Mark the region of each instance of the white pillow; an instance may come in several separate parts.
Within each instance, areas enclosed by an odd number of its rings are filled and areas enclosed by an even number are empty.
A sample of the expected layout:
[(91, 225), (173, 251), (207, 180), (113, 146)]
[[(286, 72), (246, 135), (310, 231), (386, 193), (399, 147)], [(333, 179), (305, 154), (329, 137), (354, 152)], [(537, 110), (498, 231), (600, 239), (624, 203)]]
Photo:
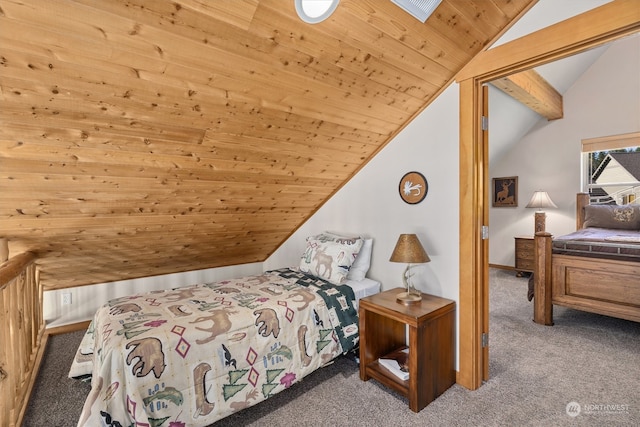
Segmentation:
[(359, 237), (343, 237), (327, 233), (325, 233), (315, 236), (311, 236), (307, 238), (307, 245), (300, 261), (300, 270), (326, 280), (334, 284), (342, 284), (346, 280), (348, 272), (363, 244), (363, 240)]
[(371, 256), (372, 252), (372, 245), (373, 239), (369, 238), (364, 240), (364, 242), (357, 256), (348, 272), (347, 279), (360, 281), (364, 279), (370, 267)]
[(372, 252), (372, 243), (373, 239), (369, 238), (364, 238), (360, 236), (351, 236), (333, 232), (326, 231), (322, 234), (338, 239), (363, 238), (363, 244), (352, 265), (351, 266), (347, 275), (347, 279), (352, 280), (360, 281), (364, 279), (370, 267), (371, 256)]

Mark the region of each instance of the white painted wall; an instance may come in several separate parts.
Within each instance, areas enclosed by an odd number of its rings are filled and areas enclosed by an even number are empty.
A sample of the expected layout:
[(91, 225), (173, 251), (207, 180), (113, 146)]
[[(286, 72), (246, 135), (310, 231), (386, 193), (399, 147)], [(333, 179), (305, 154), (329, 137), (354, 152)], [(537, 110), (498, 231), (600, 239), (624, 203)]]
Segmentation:
[[(326, 230), (366, 236), (374, 239), (372, 263), (368, 276), (381, 282), (383, 290), (402, 286), (401, 277), (406, 265), (388, 262), (399, 235), (403, 233), (417, 233), (432, 262), (414, 267), (413, 283), (422, 291), (456, 300), (458, 299), (458, 249), (459, 243), (458, 220), (459, 189), (458, 168), (458, 86), (452, 85), (405, 129), (309, 220), (264, 263), (266, 269), (297, 265), (303, 252), (306, 237)], [(401, 200), (398, 189), (401, 177), (408, 171), (420, 171), (428, 181), (429, 189), (426, 197), (420, 204), (410, 205)]]
[[(546, 230), (555, 235), (560, 235), (575, 231), (575, 194), (581, 191), (581, 140), (591, 138), (640, 131), (640, 34), (613, 42), (564, 95), (564, 119), (549, 121), (541, 118), (528, 134), (515, 144), (501, 157), (490, 163), (490, 177), (519, 176), (518, 208), (490, 208), (490, 263), (507, 266), (514, 266), (514, 236), (534, 234), (534, 209), (525, 208), (534, 190), (546, 190), (559, 209), (547, 210)], [(490, 103), (490, 142), (492, 129), (496, 124), (492, 114), (493, 110)]]

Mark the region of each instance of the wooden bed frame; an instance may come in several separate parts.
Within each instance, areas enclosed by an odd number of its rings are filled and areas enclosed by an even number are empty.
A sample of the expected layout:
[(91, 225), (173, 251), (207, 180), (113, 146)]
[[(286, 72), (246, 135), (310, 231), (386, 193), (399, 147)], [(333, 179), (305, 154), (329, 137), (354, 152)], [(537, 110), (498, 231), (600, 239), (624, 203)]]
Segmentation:
[[(640, 322), (640, 262), (616, 260), (556, 254), (552, 254), (552, 235), (546, 232), (538, 232), (535, 236), (534, 299), (534, 322), (546, 325), (553, 325), (553, 304), (624, 319)], [(578, 193), (576, 221), (577, 230), (583, 228), (584, 220), (584, 206), (589, 205), (589, 196), (585, 193)]]

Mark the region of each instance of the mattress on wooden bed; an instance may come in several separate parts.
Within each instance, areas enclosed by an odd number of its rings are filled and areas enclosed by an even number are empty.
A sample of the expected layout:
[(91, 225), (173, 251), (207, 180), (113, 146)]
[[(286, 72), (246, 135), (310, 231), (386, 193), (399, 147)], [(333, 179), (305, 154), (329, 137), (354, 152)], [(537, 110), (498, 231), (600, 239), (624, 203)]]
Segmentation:
[(562, 254), (580, 256), (623, 260), (640, 262), (640, 230), (608, 229), (602, 228), (591, 227), (582, 229), (569, 234), (553, 238), (552, 252), (555, 254)]

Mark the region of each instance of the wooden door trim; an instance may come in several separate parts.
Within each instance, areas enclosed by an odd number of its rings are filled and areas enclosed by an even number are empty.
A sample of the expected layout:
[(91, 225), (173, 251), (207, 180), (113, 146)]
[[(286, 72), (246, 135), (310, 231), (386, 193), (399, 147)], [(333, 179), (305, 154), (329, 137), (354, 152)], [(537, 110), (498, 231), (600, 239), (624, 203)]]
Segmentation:
[(482, 262), (480, 258), (482, 253), (481, 231), (482, 223), (482, 195), (485, 191), (481, 185), (480, 168), (477, 162), (482, 156), (479, 145), (471, 142), (477, 141), (480, 130), (479, 115), (479, 90), (474, 86), (478, 83), (471, 79), (460, 82), (460, 152), (459, 156), (460, 178), (459, 231), (460, 235), (459, 264), (460, 277), (459, 290), (459, 341), (457, 382), (465, 387), (473, 390), (480, 386), (482, 379), (481, 341), (482, 322), (478, 321), (481, 317), (482, 304), (479, 293), (482, 280), (478, 275), (482, 273)]
[[(480, 283), (481, 325), (481, 335), (486, 334), (489, 336), (489, 272), (488, 268), (489, 260), (488, 254), (489, 252), (488, 237), (480, 240), (481, 248), (482, 278)], [(482, 170), (479, 174), (482, 181), (482, 190), (479, 192), (485, 196), (481, 199), (482, 219), (482, 223), (488, 227), (489, 225), (489, 204), (487, 195), (493, 192), (489, 189), (489, 133), (488, 126), (482, 128), (479, 136), (481, 143), (481, 166)], [(481, 93), (481, 115), (486, 118), (487, 126), (490, 120), (489, 113), (489, 89), (487, 84), (484, 84), (476, 89)], [(481, 348), (482, 353), (481, 358), (478, 362), (481, 366), (482, 374), (482, 381), (489, 381), (489, 342), (487, 338), (486, 346)]]
[(640, 24), (640, 10), (636, 0), (615, 0), (604, 5), (489, 50), (480, 53), (457, 74), (456, 80), (478, 79), (487, 82), (496, 78), (522, 71), (605, 44), (631, 34), (638, 32)]
[(459, 300), (459, 342), (457, 383), (473, 391), (481, 386), (483, 374), (481, 335), (483, 320), (488, 314), (482, 303), (482, 292), (485, 286), (484, 279), (488, 270), (488, 260), (484, 257), (483, 242), (480, 235), (483, 218), (483, 209), (488, 200), (488, 193), (483, 183), (483, 155), (482, 136), (479, 131), (481, 86), (488, 81), (578, 53), (640, 31), (640, 11), (635, 0), (617, 0), (526, 36), (484, 52), (477, 56), (457, 77), (460, 88), (460, 173), (460, 244), (459, 257), (460, 267)]

